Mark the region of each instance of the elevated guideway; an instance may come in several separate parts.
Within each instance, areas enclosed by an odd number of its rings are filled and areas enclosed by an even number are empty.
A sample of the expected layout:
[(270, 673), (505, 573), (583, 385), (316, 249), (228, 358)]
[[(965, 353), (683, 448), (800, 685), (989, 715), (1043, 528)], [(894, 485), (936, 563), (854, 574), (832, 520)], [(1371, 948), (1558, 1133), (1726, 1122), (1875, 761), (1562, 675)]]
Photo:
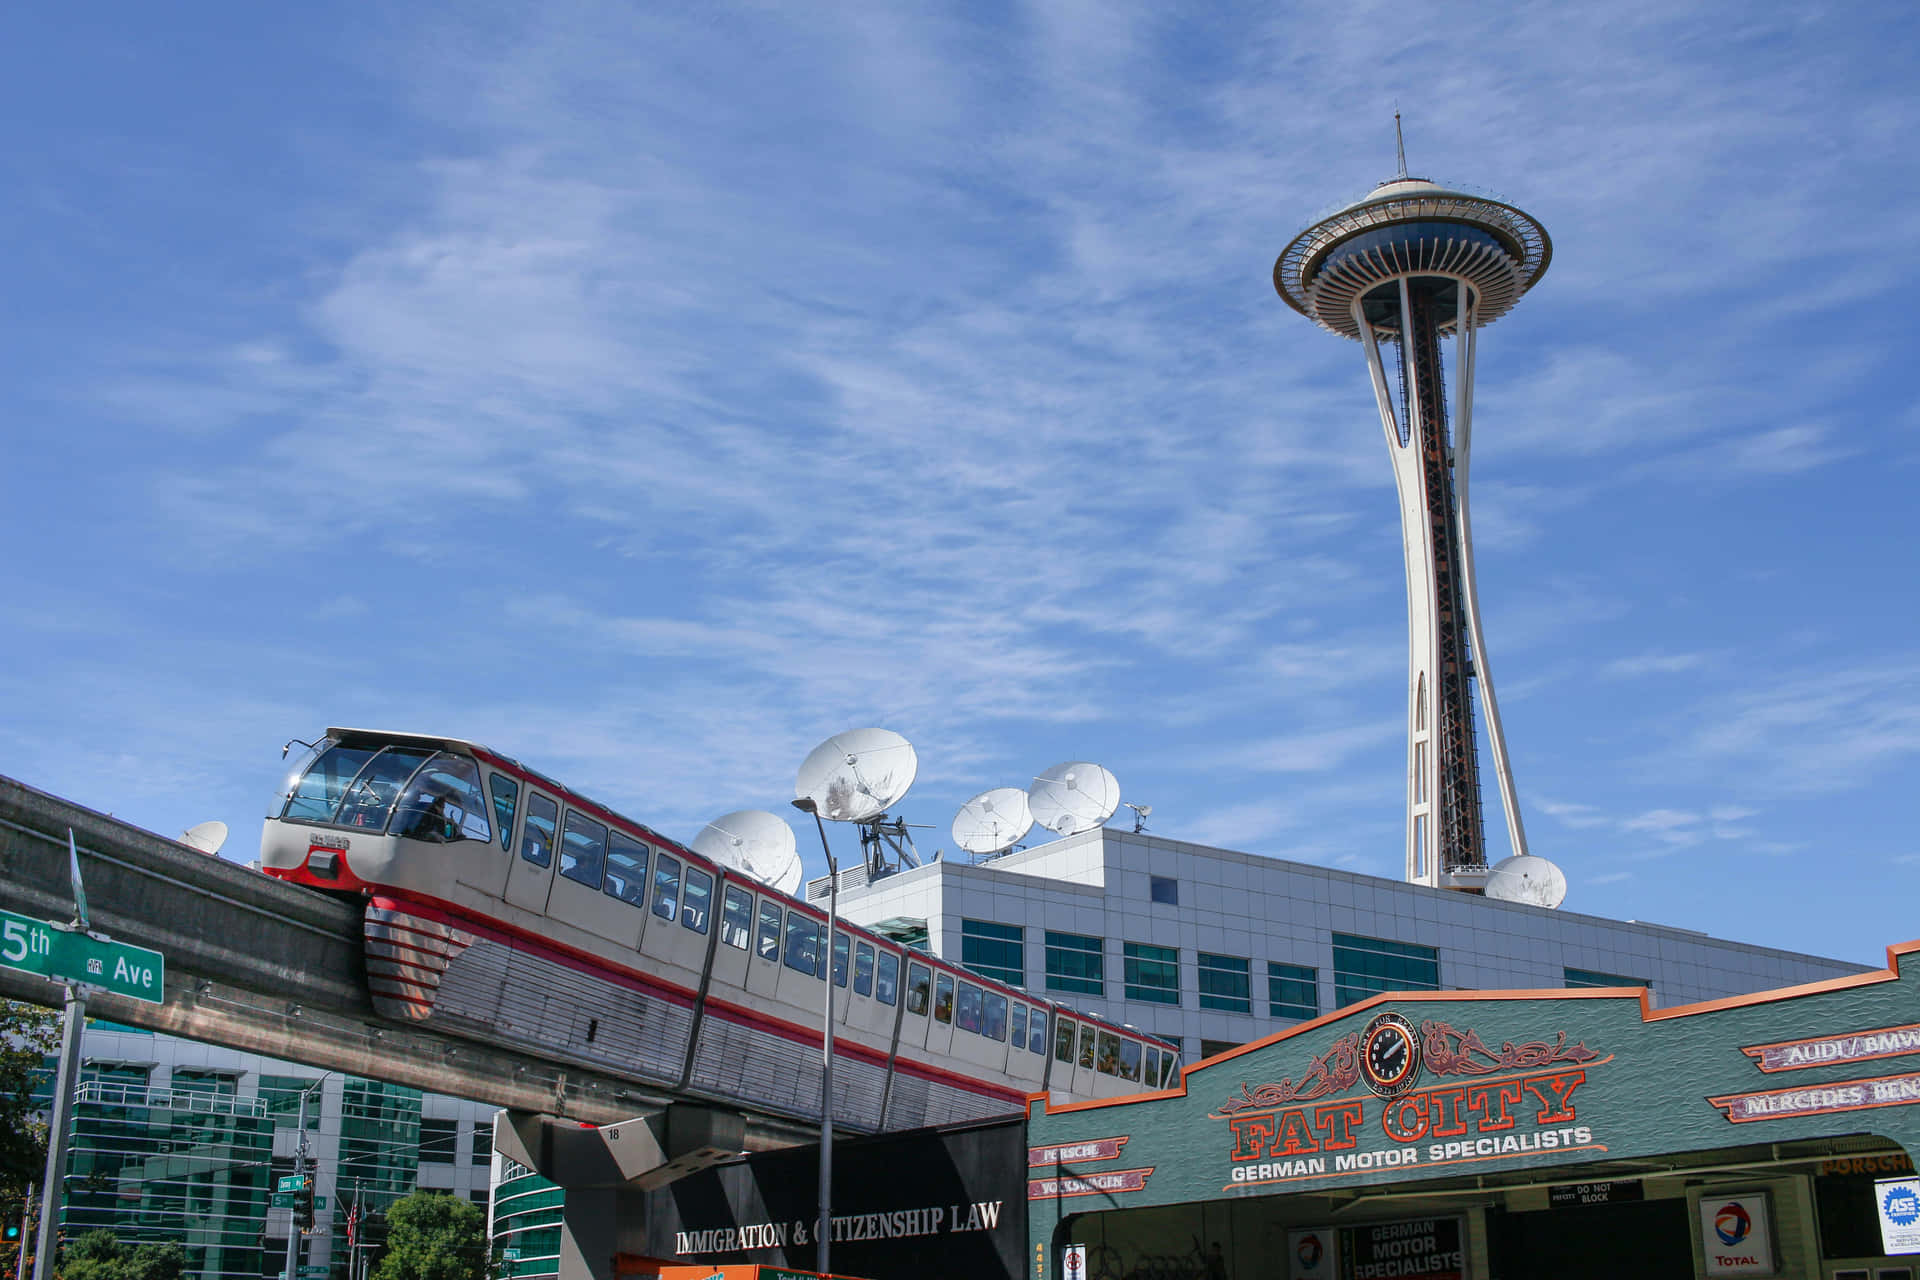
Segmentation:
[[(367, 995), (360, 905), (279, 881), (0, 775), (0, 908), (53, 921), (72, 917), (66, 832), (74, 831), (93, 929), (116, 940), (161, 951), (165, 958), (165, 1003), (103, 993), (89, 995), (89, 1013), (115, 1022), (536, 1114), (601, 1126), (661, 1116), (678, 1097), (607, 1071), (469, 1039), (449, 1037), (377, 1015)], [(816, 1139), (817, 1129), (788, 1117), (747, 1115), (741, 1147), (764, 1150)], [(62, 1001), (60, 984), (0, 967), (0, 995), (52, 1006)]]

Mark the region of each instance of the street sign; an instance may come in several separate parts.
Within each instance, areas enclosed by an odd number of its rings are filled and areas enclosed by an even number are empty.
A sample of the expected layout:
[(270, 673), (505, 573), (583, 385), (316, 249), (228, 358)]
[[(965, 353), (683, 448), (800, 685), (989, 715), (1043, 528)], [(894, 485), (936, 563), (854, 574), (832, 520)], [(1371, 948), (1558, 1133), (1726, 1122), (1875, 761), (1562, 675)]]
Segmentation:
[(505, 1261), (519, 1261), (522, 1252), (516, 1247), (509, 1247), (502, 1250), (502, 1259)]
[(323, 1196), (314, 1196), (314, 1207), (316, 1211), (325, 1210), (327, 1206), (327, 1198)]
[(329, 1267), (322, 1264), (301, 1264), (297, 1271), (298, 1276), (309, 1280), (327, 1277), (330, 1273)]
[(164, 960), (161, 952), (112, 941), (50, 922), (0, 910), (0, 965), (50, 978), (83, 984), (116, 994), (164, 1004)]
[(275, 1192), (298, 1192), (304, 1190), (308, 1184), (310, 1175), (298, 1173), (278, 1177)]
[(270, 1197), (270, 1208), (279, 1209), (283, 1208), (290, 1209), (295, 1207), (299, 1198), (299, 1192), (275, 1192)]

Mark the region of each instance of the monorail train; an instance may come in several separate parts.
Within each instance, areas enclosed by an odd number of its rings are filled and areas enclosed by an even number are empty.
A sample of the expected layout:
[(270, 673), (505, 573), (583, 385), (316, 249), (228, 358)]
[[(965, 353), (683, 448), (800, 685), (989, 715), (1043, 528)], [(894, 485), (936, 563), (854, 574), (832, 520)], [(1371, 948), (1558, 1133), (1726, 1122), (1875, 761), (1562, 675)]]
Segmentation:
[[(819, 1114), (824, 912), (700, 855), (500, 754), (464, 740), (333, 727), (290, 775), (276, 813), (264, 822), (260, 862), (266, 873), (314, 888), (363, 895), (367, 978), (376, 1010), (481, 1041), (513, 1043), (690, 1095), (737, 1101), (803, 1118)], [(849, 1130), (882, 1131), (970, 1120), (1022, 1110), (1028, 1094), (1048, 1090), (1056, 1100), (1092, 1099), (1165, 1086), (1177, 1078), (1174, 1046), (976, 975), (844, 921), (832, 939), (835, 1117)]]

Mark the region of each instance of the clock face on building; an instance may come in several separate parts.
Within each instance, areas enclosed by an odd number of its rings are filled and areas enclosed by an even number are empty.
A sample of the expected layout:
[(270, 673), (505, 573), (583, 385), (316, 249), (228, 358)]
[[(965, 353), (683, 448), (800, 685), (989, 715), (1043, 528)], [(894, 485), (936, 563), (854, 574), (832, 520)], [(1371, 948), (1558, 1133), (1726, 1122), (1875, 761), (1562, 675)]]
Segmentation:
[(1388, 1098), (1396, 1097), (1411, 1089), (1418, 1076), (1421, 1059), (1420, 1044), (1413, 1026), (1398, 1014), (1382, 1013), (1369, 1022), (1361, 1037), (1359, 1065), (1364, 1082), (1377, 1095)]

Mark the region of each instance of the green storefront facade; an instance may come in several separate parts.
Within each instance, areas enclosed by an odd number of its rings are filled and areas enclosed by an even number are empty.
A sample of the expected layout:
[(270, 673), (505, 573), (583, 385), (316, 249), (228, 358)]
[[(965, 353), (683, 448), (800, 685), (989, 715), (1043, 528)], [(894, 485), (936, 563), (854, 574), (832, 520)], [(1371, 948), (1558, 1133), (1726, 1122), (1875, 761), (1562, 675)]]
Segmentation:
[(1911, 1179), (1920, 1141), (1920, 942), (1891, 949), (1887, 971), (1670, 1010), (1648, 1010), (1639, 991), (1427, 992), (1383, 994), (1187, 1069), (1177, 1089), (1099, 1104), (1029, 1108), (1028, 1265), (1030, 1280), (1498, 1280), (1755, 1276), (1820, 1277), (1824, 1280), (1916, 1280), (1920, 1253), (1886, 1252), (1880, 1231), (1884, 1201), (1898, 1217), (1919, 1210), (1893, 1180)]

